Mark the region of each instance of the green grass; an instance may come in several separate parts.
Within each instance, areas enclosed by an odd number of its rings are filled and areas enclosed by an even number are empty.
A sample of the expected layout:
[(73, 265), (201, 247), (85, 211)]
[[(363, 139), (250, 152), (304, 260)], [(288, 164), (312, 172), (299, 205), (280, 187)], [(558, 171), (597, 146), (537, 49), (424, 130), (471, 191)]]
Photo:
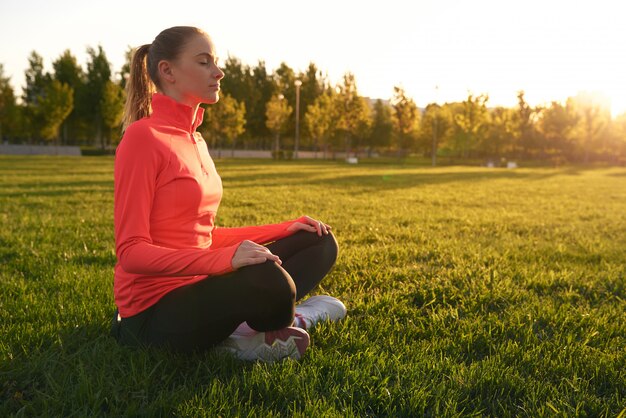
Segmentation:
[(215, 160), (226, 190), (218, 216), (218, 224), (233, 226), (276, 222), (307, 214), (331, 224), (341, 247), (337, 263), (318, 291), (340, 297), (350, 310), (343, 323), (323, 324), (311, 331), (312, 345), (301, 361), (275, 364), (245, 363), (214, 352), (185, 356), (158, 350), (137, 351), (118, 346), (108, 335), (114, 305), (112, 292), (114, 256), (112, 157), (0, 157), (0, 416), (168, 415), (183, 416), (538, 416), (624, 416), (626, 409), (626, 169), (585, 167), (500, 169), (361, 163)]

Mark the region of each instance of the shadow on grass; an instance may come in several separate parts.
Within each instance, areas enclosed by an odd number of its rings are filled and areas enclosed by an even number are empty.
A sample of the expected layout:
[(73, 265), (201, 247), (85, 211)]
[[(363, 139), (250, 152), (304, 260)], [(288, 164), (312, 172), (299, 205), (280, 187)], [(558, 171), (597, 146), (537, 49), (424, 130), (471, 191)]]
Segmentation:
[(345, 187), (354, 190), (361, 190), (365, 192), (375, 190), (392, 190), (425, 186), (457, 183), (462, 184), (498, 180), (523, 180), (540, 181), (564, 173), (560, 171), (543, 172), (495, 171), (477, 171), (472, 172), (412, 173), (391, 173), (377, 172), (369, 174), (349, 175), (341, 175), (322, 177), (311, 176), (308, 172), (291, 173), (286, 174), (280, 173), (262, 173), (258, 175), (224, 175), (223, 180), (225, 187), (246, 188), (255, 188), (261, 185), (311, 185), (335, 187)]
[(55, 182), (43, 182), (19, 184), (20, 191), (6, 192), (0, 190), (0, 197), (45, 196), (51, 196), (72, 195), (78, 192), (85, 193), (113, 193), (114, 189), (114, 185), (113, 181), (98, 181), (93, 180), (89, 181)]
[(0, 387), (0, 415), (6, 416), (20, 412), (29, 415), (39, 415), (46, 411), (56, 416), (66, 416), (84, 413), (111, 414), (115, 416), (160, 414), (164, 411), (170, 412), (180, 402), (196, 397), (203, 397), (209, 386), (241, 379), (246, 370), (254, 367), (252, 363), (240, 361), (227, 354), (212, 350), (184, 354), (158, 348), (131, 348), (120, 346), (110, 334), (109, 327), (94, 323), (85, 323), (63, 328), (55, 335), (46, 335), (26, 346), (5, 347), (11, 353), (10, 360), (0, 365), (1, 382)]

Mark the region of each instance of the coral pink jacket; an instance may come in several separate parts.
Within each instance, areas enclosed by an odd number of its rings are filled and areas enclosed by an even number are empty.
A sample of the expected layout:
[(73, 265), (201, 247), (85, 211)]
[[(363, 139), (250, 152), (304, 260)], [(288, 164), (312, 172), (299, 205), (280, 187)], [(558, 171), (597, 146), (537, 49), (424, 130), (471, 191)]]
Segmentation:
[(204, 110), (199, 107), (194, 120), (193, 108), (157, 91), (151, 96), (152, 114), (128, 125), (116, 150), (114, 169), (114, 213), (115, 243), (117, 260), (114, 277), (114, 297), (121, 316), (126, 317), (137, 314), (155, 303), (168, 292), (181, 286), (195, 283), (210, 276), (223, 274), (233, 271), (231, 260), (240, 243), (245, 239), (263, 244), (291, 235), (285, 228), (302, 218), (275, 224), (233, 228), (215, 227), (215, 218), (222, 195), (222, 183), (204, 140), (196, 128), (203, 122)]

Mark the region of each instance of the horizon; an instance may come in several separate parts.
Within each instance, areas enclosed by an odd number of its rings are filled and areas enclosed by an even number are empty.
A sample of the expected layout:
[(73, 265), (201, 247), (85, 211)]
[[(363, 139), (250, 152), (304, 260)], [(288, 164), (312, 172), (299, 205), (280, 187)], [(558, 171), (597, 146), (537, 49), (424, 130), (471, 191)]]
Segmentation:
[[(546, 4), (533, 0), (522, 5), (505, 5), (489, 0), (469, 4), (452, 1), (387, 2), (384, 7), (350, 1), (336, 4), (324, 0), (315, 8), (300, 7), (281, 0), (261, 4), (243, 1), (220, 4), (198, 4), (186, 11), (156, 0), (149, 3), (153, 11), (146, 11), (146, 4), (127, 4), (117, 1), (92, 5), (67, 0), (51, 4), (38, 0), (33, 3), (3, 4), (0, 8), (0, 34), (14, 42), (3, 44), (0, 59), (17, 97), (21, 96), (29, 54), (34, 50), (44, 58), (44, 71), (52, 72), (52, 63), (68, 48), (85, 70), (87, 57), (86, 48), (102, 45), (115, 77), (121, 68), (127, 48), (151, 42), (162, 29), (178, 25), (199, 26), (210, 34), (222, 60), (231, 55), (252, 67), (262, 60), (272, 74), (282, 61), (299, 73), (312, 61), (334, 86), (346, 72), (354, 73), (359, 93), (364, 97), (387, 100), (393, 95), (393, 86), (401, 86), (421, 109), (430, 103), (464, 101), (469, 92), (489, 95), (489, 107), (517, 105), (517, 91), (523, 90), (529, 105), (538, 106), (580, 95), (591, 95), (610, 109), (613, 116), (626, 112), (626, 54), (620, 54), (626, 44), (626, 31), (619, 23), (619, 6), (609, 1), (597, 1), (593, 7), (579, 3), (573, 4), (560, 0)], [(148, 15), (144, 22), (136, 19), (143, 13)], [(58, 26), (59, 21), (66, 22), (61, 31)], [(35, 26), (37, 31), (23, 30)]]

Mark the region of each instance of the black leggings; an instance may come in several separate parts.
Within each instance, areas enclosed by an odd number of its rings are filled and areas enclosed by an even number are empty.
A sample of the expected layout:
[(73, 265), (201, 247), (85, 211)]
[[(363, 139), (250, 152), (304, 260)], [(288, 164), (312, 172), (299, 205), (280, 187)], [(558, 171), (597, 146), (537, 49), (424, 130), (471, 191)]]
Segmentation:
[(111, 333), (121, 344), (129, 346), (147, 345), (154, 346), (167, 346), (179, 351), (189, 351), (208, 348), (224, 340), (245, 320), (251, 328), (261, 332), (280, 329), (292, 325), (295, 313), (294, 308), (295, 302), (314, 289), (335, 263), (338, 252), (337, 241), (332, 233), (320, 236), (315, 233), (302, 230), (267, 245), (270, 251), (280, 257), (282, 265), (270, 260), (260, 264), (244, 266), (232, 272), (217, 276), (210, 276), (203, 280), (170, 291), (155, 304), (138, 314), (125, 318), (117, 325), (115, 319)]

